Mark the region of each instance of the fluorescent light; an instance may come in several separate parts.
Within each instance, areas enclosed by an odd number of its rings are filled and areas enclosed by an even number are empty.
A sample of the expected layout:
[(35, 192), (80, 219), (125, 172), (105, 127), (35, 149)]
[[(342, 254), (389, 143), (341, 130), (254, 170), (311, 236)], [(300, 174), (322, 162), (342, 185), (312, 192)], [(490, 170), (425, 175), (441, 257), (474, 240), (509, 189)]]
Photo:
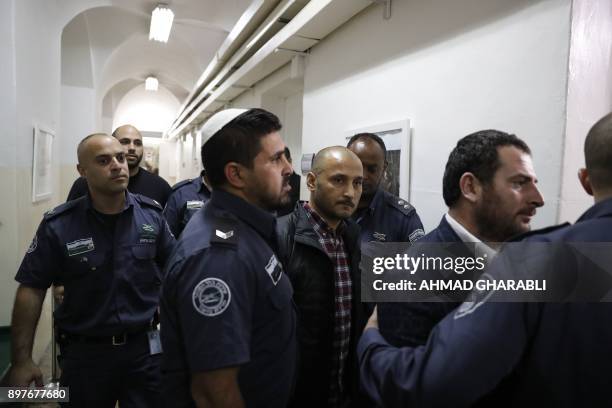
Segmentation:
[(153, 76), (150, 76), (146, 78), (145, 83), (145, 90), (150, 91), (157, 91), (158, 89), (158, 85), (159, 83), (157, 78)]
[(160, 4), (152, 11), (149, 39), (162, 42), (167, 42), (169, 37), (174, 17), (174, 12), (164, 4)]

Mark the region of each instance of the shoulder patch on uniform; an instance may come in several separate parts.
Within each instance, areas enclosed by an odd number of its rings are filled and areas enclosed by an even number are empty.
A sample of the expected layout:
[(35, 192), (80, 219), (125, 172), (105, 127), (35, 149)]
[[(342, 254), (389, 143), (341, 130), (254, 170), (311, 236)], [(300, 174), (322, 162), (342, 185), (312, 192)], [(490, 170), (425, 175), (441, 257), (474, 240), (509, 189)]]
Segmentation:
[(63, 213), (65, 213), (75, 208), (81, 201), (85, 199), (85, 196), (69, 201), (58, 206), (44, 213), (44, 219), (49, 220)]
[(571, 226), (571, 223), (565, 221), (565, 223), (557, 225), (547, 227), (535, 230), (533, 230), (517, 235), (509, 239), (507, 242), (514, 242), (521, 241), (529, 237), (538, 235), (542, 235), (561, 229)]
[(208, 317), (213, 317), (221, 314), (229, 307), (231, 300), (231, 293), (229, 287), (226, 282), (221, 279), (215, 278), (206, 278), (198, 283), (194, 289), (192, 295), (192, 299), (193, 305), (196, 311), (201, 314)]
[(415, 211), (414, 207), (407, 201), (389, 193), (385, 194), (385, 199), (388, 204), (401, 212), (405, 215), (409, 215)]
[(266, 271), (270, 277), (274, 285), (276, 285), (280, 279), (283, 271), (282, 266), (274, 254), (273, 253), (271, 257), (268, 261), (265, 267)]
[(200, 200), (188, 200), (186, 203), (186, 209), (191, 210), (199, 209), (203, 207), (204, 203), (204, 201)]
[(172, 186), (172, 190), (175, 191), (179, 189), (183, 186), (192, 182), (193, 179), (187, 179), (182, 181), (181, 181)]
[(153, 199), (140, 194), (133, 194), (137, 201), (142, 204), (146, 205), (146, 206), (154, 208), (160, 211), (164, 210), (163, 209), (160, 203)]
[[(477, 310), (481, 306), (487, 302), (494, 292), (494, 289), (489, 290), (473, 290), (468, 296), (465, 300), (456, 310), (453, 317), (455, 321), (456, 320), (471, 314)], [(485, 273), (479, 279), (485, 279), (488, 281), (495, 281), (489, 274)]]
[(418, 240), (425, 235), (423, 229), (419, 228), (417, 229), (415, 229), (409, 236), (409, 240), (410, 242), (414, 242)]
[(226, 218), (216, 217), (213, 222), (212, 235), (210, 239), (210, 243), (213, 244), (232, 245), (234, 246), (238, 244), (238, 232), (239, 224), (237, 220), (230, 218)]

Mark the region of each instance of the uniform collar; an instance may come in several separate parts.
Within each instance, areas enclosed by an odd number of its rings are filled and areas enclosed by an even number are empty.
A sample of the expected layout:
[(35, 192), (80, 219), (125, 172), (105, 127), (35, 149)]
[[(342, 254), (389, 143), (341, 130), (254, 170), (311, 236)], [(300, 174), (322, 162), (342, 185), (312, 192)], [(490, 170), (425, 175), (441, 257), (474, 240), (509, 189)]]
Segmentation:
[(361, 223), (361, 222), (366, 215), (370, 215), (374, 213), (375, 209), (379, 204), (379, 202), (384, 198), (384, 193), (382, 189), (378, 188), (368, 207), (362, 210), (356, 210), (352, 217), (357, 223)]
[(378, 188), (368, 208), (368, 212), (373, 213), (375, 209), (380, 203), (383, 199), (384, 195), (384, 191), (380, 188)]
[(577, 221), (578, 222), (585, 221), (591, 219), (612, 216), (612, 197), (604, 200), (597, 203), (588, 209)]
[(239, 197), (235, 195), (219, 189), (215, 189), (211, 195), (211, 201), (215, 206), (228, 211), (255, 229), (261, 235), (268, 240), (274, 238), (274, 233), (276, 226), (276, 219), (272, 214), (261, 209), (251, 204)]
[(202, 171), (199, 177), (195, 178), (192, 182), (196, 188), (197, 193), (203, 193), (206, 195), (210, 196), (211, 193), (204, 183), (203, 180), (204, 175), (204, 171)]
[[(126, 198), (122, 212), (126, 211), (129, 208), (134, 206), (135, 200), (134, 196), (126, 190), (125, 193), (126, 194)], [(86, 196), (85, 195), (84, 205), (86, 210), (95, 210), (92, 203), (91, 196), (89, 191), (88, 189)]]

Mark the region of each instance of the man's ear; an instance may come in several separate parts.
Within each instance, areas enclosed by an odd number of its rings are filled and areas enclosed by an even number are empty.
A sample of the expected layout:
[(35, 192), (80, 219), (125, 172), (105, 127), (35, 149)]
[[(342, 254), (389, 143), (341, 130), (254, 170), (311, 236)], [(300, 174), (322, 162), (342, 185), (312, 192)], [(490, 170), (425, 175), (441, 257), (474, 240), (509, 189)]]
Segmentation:
[(76, 165), (77, 170), (79, 173), (81, 177), (86, 177), (86, 173), (84, 168), (79, 164)]
[(590, 177), (586, 168), (580, 168), (578, 172), (578, 177), (581, 184), (586, 193), (592, 196), (593, 194), (592, 183), (591, 185)]
[(225, 165), (224, 170), (225, 177), (229, 185), (235, 188), (239, 189), (244, 188), (245, 184), (244, 178), (246, 169), (241, 164), (234, 162), (230, 162)]
[(483, 188), (482, 184), (478, 178), (474, 174), (470, 172), (465, 172), (461, 177), (459, 181), (459, 185), (462, 196), (471, 203), (475, 203), (480, 200), (482, 196)]
[(306, 184), (309, 191), (311, 192), (315, 191), (316, 187), (316, 179), (317, 177), (314, 172), (311, 171), (310, 173), (309, 171), (306, 177)]

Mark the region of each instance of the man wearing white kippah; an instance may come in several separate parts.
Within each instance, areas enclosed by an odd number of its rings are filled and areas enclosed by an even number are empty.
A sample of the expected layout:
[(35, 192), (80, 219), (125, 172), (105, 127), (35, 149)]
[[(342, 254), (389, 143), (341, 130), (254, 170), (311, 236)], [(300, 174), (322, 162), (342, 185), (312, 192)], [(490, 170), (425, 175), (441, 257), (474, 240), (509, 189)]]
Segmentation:
[(166, 266), (161, 308), (164, 388), (166, 406), (239, 407), (286, 407), (294, 381), (296, 361), (296, 316), (292, 301), (293, 289), (276, 255), (275, 216), (271, 213), (288, 202), (290, 189), (289, 180), (292, 168), (285, 155), (285, 145), (279, 133), (281, 125), (276, 116), (262, 109), (228, 109), (213, 115), (202, 128), (203, 139), (202, 156), (207, 177), (212, 187), (212, 197), (191, 219), (182, 233), (176, 248)]

